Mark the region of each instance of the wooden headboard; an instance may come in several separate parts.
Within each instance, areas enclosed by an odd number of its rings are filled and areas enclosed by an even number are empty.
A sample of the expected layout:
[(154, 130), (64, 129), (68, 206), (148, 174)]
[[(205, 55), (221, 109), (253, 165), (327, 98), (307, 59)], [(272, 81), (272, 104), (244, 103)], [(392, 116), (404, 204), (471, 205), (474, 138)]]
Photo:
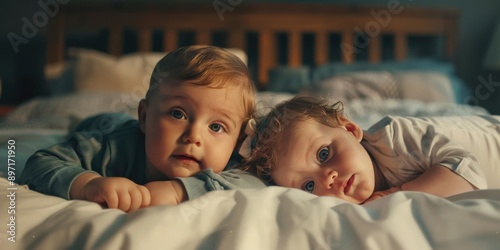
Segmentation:
[[(107, 52), (119, 56), (123, 52), (123, 29), (130, 28), (137, 30), (138, 38), (138, 51), (145, 52), (152, 50), (152, 30), (162, 30), (162, 51), (170, 51), (179, 46), (178, 32), (187, 30), (193, 32), (196, 44), (212, 44), (212, 32), (226, 32), (226, 47), (241, 48), (249, 53), (247, 45), (247, 32), (257, 33), (256, 67), (256, 81), (263, 86), (268, 82), (268, 71), (278, 64), (277, 54), (278, 46), (276, 33), (286, 33), (288, 38), (287, 47), (288, 58), (287, 65), (294, 67), (302, 64), (302, 34), (308, 33), (314, 36), (314, 62), (317, 66), (328, 62), (330, 50), (340, 50), (342, 62), (351, 63), (356, 60), (356, 50), (361, 47), (368, 47), (368, 61), (375, 63), (381, 61), (381, 34), (393, 34), (394, 53), (395, 60), (402, 60), (407, 57), (408, 35), (435, 35), (444, 38), (443, 44), (446, 58), (451, 59), (456, 48), (457, 26), (459, 15), (458, 10), (421, 8), (396, 5), (400, 2), (389, 1), (388, 6), (370, 7), (343, 6), (319, 4), (257, 4), (243, 3), (233, 6), (227, 4), (216, 7), (212, 4), (164, 4), (160, 5), (148, 4), (111, 5), (95, 4), (62, 6), (60, 13), (51, 19), (48, 36), (48, 63), (64, 61), (66, 35), (68, 31), (75, 29), (107, 29), (109, 33), (108, 39)], [(340, 33), (340, 44), (331, 44), (328, 39), (331, 33)], [(360, 44), (357, 35), (359, 31), (364, 32), (366, 40)]]

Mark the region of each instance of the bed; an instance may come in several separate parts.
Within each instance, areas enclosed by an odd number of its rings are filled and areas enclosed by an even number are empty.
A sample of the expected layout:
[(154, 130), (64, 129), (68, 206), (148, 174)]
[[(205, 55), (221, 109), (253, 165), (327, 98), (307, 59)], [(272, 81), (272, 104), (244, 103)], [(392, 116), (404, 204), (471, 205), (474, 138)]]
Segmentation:
[[(0, 223), (5, 227), (0, 233), (0, 244), (7, 249), (334, 249), (492, 249), (500, 245), (500, 188), (470, 192), (443, 199), (419, 192), (399, 192), (364, 205), (354, 205), (332, 197), (318, 197), (300, 190), (279, 187), (216, 191), (177, 206), (160, 206), (143, 209), (127, 214), (119, 210), (102, 208), (96, 204), (84, 201), (70, 201), (37, 193), (15, 183), (28, 157), (37, 150), (64, 140), (73, 126), (86, 117), (103, 112), (122, 112), (136, 116), (137, 102), (144, 96), (153, 66), (168, 50), (191, 43), (212, 44), (227, 48), (245, 61), (253, 73), (258, 89), (258, 110), (262, 113), (277, 103), (305, 91), (346, 102), (345, 113), (365, 129), (385, 115), (432, 116), (451, 116), (487, 114), (485, 109), (470, 104), (474, 96), (454, 73), (452, 61), (456, 49), (455, 40), (459, 14), (456, 10), (411, 8), (392, 1), (386, 6), (366, 7), (311, 4), (251, 4), (240, 1), (216, 2), (209, 5), (114, 5), (92, 4), (88, 5), (60, 4), (60, 13), (51, 17), (48, 32), (47, 65), (45, 70), (47, 95), (24, 102), (0, 122), (1, 161), (5, 163), (0, 170)], [(422, 37), (438, 37), (430, 43), (437, 48), (437, 58), (412, 59), (414, 41), (422, 41)], [(97, 37), (106, 41), (94, 43), (86, 40)], [(136, 39), (129, 54), (131, 37)]]

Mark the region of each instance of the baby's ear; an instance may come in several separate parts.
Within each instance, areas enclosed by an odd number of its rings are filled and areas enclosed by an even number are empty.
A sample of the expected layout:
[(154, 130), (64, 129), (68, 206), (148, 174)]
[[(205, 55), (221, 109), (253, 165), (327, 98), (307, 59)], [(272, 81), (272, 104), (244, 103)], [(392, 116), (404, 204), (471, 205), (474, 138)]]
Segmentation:
[(355, 123), (345, 118), (341, 118), (341, 120), (343, 123), (343, 125), (347, 131), (354, 135), (354, 136), (359, 142), (362, 140), (363, 136), (363, 131), (360, 126), (359, 126)]
[(147, 110), (147, 104), (148, 104), (146, 99), (142, 99), (139, 103), (138, 108), (138, 117), (140, 125), (141, 130), (144, 134), (145, 133), (145, 129)]

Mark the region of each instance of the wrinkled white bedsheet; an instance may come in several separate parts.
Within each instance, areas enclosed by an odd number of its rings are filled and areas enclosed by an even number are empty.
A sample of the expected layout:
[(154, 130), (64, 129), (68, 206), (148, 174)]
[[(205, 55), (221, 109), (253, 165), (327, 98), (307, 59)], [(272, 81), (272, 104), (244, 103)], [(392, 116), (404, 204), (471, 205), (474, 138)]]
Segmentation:
[[(0, 224), (4, 226), (0, 233), (0, 244), (2, 249), (232, 249), (311, 249), (315, 250), (332, 249), (494, 249), (500, 246), (500, 190), (477, 191), (453, 197), (453, 201), (417, 192), (399, 192), (365, 205), (354, 205), (332, 197), (318, 197), (299, 190), (277, 187), (213, 192), (178, 206), (162, 206), (147, 208), (128, 214), (115, 209), (102, 209), (98, 204), (82, 201), (68, 201), (27, 190), (25, 186), (9, 186), (6, 178), (0, 178)], [(9, 232), (10, 215), (15, 217), (15, 238)], [(9, 200), (14, 194), (14, 202)], [(16, 214), (8, 214), (11, 209)], [(14, 187), (18, 190), (7, 190)]]

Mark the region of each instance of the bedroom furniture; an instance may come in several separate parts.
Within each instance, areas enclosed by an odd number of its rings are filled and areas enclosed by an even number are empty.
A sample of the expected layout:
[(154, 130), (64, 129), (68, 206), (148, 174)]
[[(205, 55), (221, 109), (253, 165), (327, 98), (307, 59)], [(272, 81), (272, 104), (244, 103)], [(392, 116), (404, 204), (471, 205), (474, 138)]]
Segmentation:
[[(144, 52), (152, 51), (153, 34), (161, 34), (161, 51), (169, 51), (179, 46), (181, 33), (189, 32), (192, 43), (207, 44), (214, 43), (214, 37), (218, 34), (224, 37), (218, 46), (244, 49), (248, 55), (255, 57), (256, 80), (263, 88), (268, 82), (268, 71), (278, 65), (278, 52), (282, 50), (287, 54), (286, 66), (299, 67), (306, 56), (303, 49), (305, 35), (313, 35), (314, 52), (310, 50), (315, 66), (329, 63), (331, 54), (340, 54), (340, 60), (345, 63), (352, 63), (356, 61), (356, 54), (362, 50), (368, 50), (368, 60), (373, 63), (381, 62), (383, 53), (383, 35), (391, 35), (392, 53), (395, 60), (405, 60), (408, 54), (408, 42), (411, 36), (440, 36), (445, 41), (440, 44), (444, 59), (452, 60), (456, 47), (457, 27), (459, 15), (458, 10), (408, 7), (397, 1), (389, 1), (386, 6), (340, 6), (324, 4), (258, 4), (246, 3), (238, 5), (219, 14), (212, 4), (97, 4), (69, 4), (61, 7), (60, 13), (51, 19), (48, 37), (48, 63), (64, 61), (66, 53), (66, 34), (76, 30), (107, 30), (107, 40), (106, 51), (113, 55), (121, 56), (124, 46), (124, 32), (129, 29), (137, 31), (137, 51)], [(286, 49), (281, 47), (277, 37), (283, 33), (287, 38)], [(332, 40), (331, 34), (340, 34), (340, 40)], [(251, 42), (256, 43), (256, 48), (249, 52)]]
[[(82, 119), (103, 112), (122, 112), (137, 116), (137, 103), (142, 98), (153, 66), (164, 54), (180, 45), (195, 43), (211, 43), (221, 47), (242, 49), (261, 89), (300, 91), (305, 85), (315, 92), (348, 102), (344, 112), (365, 130), (385, 115), (416, 116), (441, 116), (486, 115), (487, 110), (461, 102), (469, 95), (455, 73), (452, 63), (455, 51), (459, 13), (453, 9), (409, 7), (398, 1), (390, 1), (384, 6), (341, 6), (322, 4), (255, 4), (242, 1), (225, 1), (225, 9), (216, 9), (213, 4), (223, 2), (217, 0), (210, 4), (107, 4), (97, 3), (60, 5), (60, 12), (50, 19), (48, 34), (48, 63), (45, 71), (49, 96), (35, 98), (18, 106), (0, 122), (0, 162), (8, 162), (8, 146), (15, 143), (15, 172), (8, 172), (6, 164), (0, 165), (0, 197), (12, 199), (7, 202), (0, 202), (0, 224), (4, 225), (4, 231), (0, 232), (0, 245), (6, 249), (268, 249), (493, 249), (500, 245), (500, 189), (473, 192), (444, 199), (422, 193), (400, 192), (364, 205), (356, 205), (331, 197), (318, 197), (297, 189), (275, 187), (214, 192), (176, 206), (160, 206), (142, 209), (129, 214), (116, 209), (106, 209), (95, 203), (77, 200), (69, 201), (35, 192), (8, 182), (22, 173), (26, 160), (36, 151), (64, 141), (72, 127)], [(415, 37), (441, 37), (431, 48), (441, 52), (439, 60), (410, 60), (413, 47), (428, 44), (422, 43), (413, 44)], [(262, 113), (277, 103), (292, 97), (292, 93), (262, 91), (257, 93), (257, 111)], [(105, 40), (104, 44), (94, 44), (95, 35)], [(67, 48), (75, 46), (76, 38), (81, 48)]]

